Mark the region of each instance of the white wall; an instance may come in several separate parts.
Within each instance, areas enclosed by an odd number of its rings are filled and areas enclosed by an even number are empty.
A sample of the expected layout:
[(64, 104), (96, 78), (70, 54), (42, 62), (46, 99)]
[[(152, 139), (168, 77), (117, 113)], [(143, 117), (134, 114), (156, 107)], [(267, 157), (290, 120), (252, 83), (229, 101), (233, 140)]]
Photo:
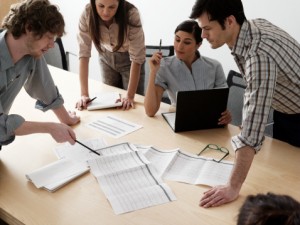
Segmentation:
[[(163, 39), (163, 44), (168, 45), (173, 45), (174, 30), (179, 23), (188, 18), (195, 0), (128, 0), (132, 3), (135, 4), (140, 11), (146, 40), (146, 44), (159, 45), (159, 39)], [(300, 31), (299, 26), (300, 16), (299, 12), (300, 4), (300, 0), (243, 0), (245, 14), (248, 19), (259, 18), (265, 18), (290, 33), (300, 43)], [(85, 5), (89, 0), (74, 1), (66, 0), (49, 0), (59, 6), (65, 18), (67, 34), (63, 39), (65, 50), (77, 54), (78, 50), (76, 36), (79, 17)], [(208, 43), (204, 41), (200, 49), (202, 55), (215, 58), (221, 62), (226, 75), (230, 69), (238, 70), (227, 46), (214, 50), (211, 49)], [(91, 76), (95, 78), (99, 78), (99, 73), (98, 58), (95, 49), (91, 60), (90, 71)], [(76, 57), (71, 57), (71, 70), (78, 73), (78, 61)]]

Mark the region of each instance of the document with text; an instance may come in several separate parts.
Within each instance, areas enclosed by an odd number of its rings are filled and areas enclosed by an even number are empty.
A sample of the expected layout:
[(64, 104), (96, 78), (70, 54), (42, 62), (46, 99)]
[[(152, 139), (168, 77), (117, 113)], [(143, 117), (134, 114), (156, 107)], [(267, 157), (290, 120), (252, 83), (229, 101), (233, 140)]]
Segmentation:
[(143, 150), (145, 157), (151, 162), (163, 179), (183, 182), (191, 184), (201, 184), (211, 186), (226, 184), (228, 182), (234, 163), (227, 161), (216, 162), (211, 158), (207, 158), (184, 152), (178, 149), (173, 150), (169, 151), (163, 151), (150, 147), (150, 148)]
[[(66, 143), (56, 147), (54, 150), (55, 155), (60, 159), (66, 158), (76, 162), (83, 163), (87, 163), (88, 160), (94, 158), (99, 156), (88, 149), (81, 145), (77, 143), (73, 145), (69, 144), (70, 143)], [(106, 146), (108, 146), (107, 145), (106, 141), (102, 138), (93, 138), (95, 139), (90, 139), (82, 141), (82, 143), (86, 145), (86, 146), (99, 153), (102, 154), (100, 149)]]
[(115, 213), (118, 214), (124, 213), (152, 206), (167, 203), (176, 200), (176, 198), (172, 191), (162, 180), (154, 167), (145, 157), (142, 151), (136, 151), (137, 149), (127, 143), (108, 147), (109, 151), (120, 152), (117, 154), (102, 156), (88, 161), (92, 173), (96, 178), (105, 195), (109, 201)]
[(101, 118), (100, 118), (87, 124), (87, 128), (88, 127), (95, 130), (114, 138), (118, 138), (124, 136), (137, 130), (141, 128), (142, 128), (142, 126), (120, 118), (112, 116), (106, 116)]

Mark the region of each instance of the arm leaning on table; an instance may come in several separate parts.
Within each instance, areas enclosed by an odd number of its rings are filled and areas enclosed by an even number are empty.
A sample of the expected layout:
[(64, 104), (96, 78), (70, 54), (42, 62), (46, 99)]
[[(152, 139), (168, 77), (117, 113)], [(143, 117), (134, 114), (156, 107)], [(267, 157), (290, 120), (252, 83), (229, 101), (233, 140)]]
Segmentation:
[(245, 180), (252, 163), (255, 154), (255, 150), (250, 146), (246, 146), (241, 148), (236, 151), (235, 160), (235, 164), (230, 177), (228, 184), (224, 185), (216, 186), (205, 192), (203, 196), (200, 201), (200, 206), (205, 207), (205, 208), (219, 206), (229, 202), (233, 201), (238, 198), (239, 193), (243, 183)]
[(127, 95), (126, 97), (122, 99), (123, 104), (122, 108), (125, 109), (130, 109), (130, 107), (134, 108), (134, 97), (137, 90), (140, 78), (141, 66), (142, 65), (132, 61), (131, 63), (130, 72), (130, 77), (128, 85)]
[(89, 61), (89, 57), (81, 57), (79, 61), (80, 65), (79, 77), (80, 81), (81, 96), (80, 100), (76, 102), (76, 106), (75, 106), (78, 110), (82, 110), (87, 108), (88, 102), (90, 100), (89, 96), (88, 79), (88, 73)]

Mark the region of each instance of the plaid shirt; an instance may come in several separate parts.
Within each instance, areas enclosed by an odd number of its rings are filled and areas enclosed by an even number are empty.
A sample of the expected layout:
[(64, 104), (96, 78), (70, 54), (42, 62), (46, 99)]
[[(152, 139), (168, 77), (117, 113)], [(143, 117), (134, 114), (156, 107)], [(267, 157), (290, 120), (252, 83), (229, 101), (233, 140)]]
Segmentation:
[(264, 137), (264, 132), (269, 113), (271, 107), (280, 112), (288, 114), (293, 114), (300, 113), (300, 44), (287, 33), (264, 19), (258, 19), (244, 22), (242, 26), (236, 43), (232, 50), (232, 54), (247, 84), (244, 97), (242, 132), (232, 138), (232, 143), (235, 150), (247, 145), (253, 147), (256, 151), (260, 150)]

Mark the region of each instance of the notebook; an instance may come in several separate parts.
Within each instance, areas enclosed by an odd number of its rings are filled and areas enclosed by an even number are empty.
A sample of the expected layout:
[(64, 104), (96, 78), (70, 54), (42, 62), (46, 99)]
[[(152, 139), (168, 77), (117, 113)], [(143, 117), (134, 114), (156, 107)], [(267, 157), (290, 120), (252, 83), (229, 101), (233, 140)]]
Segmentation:
[(120, 93), (116, 92), (105, 92), (101, 93), (97, 93), (95, 96), (96, 98), (87, 106), (87, 110), (96, 110), (101, 109), (112, 108), (120, 106), (122, 106), (122, 102), (117, 100), (121, 98)]
[(196, 130), (205, 129), (225, 127), (222, 125), (218, 125), (218, 120), (221, 116), (221, 113), (225, 111), (227, 107), (227, 102), (228, 98), (229, 88), (219, 88), (217, 89), (202, 90), (186, 91), (180, 91), (177, 93), (177, 97), (176, 112), (172, 112), (162, 113), (164, 118), (175, 132), (189, 131)]

